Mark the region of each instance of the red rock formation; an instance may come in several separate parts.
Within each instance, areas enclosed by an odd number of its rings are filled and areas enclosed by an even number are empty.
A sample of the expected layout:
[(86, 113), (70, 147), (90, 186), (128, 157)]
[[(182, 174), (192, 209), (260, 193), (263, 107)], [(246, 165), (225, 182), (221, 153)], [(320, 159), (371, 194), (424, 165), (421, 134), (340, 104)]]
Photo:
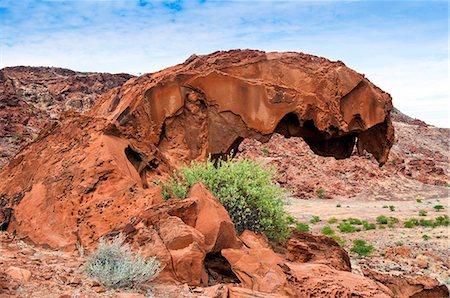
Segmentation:
[(422, 276), (396, 276), (382, 273), (369, 269), (363, 269), (364, 275), (387, 286), (393, 293), (395, 297), (400, 298), (445, 298), (449, 297), (449, 289), (443, 284), (441, 284), (435, 279)]
[(358, 137), (358, 147), (373, 153), (382, 165), (385, 161), (394, 137), (388, 110), (392, 109), (390, 96), (374, 86), (363, 76), (349, 69), (341, 62), (332, 62), (323, 58), (297, 53), (266, 53), (258, 51), (231, 51), (191, 57), (184, 63), (153, 74), (149, 74), (130, 80), (119, 89), (106, 93), (88, 115), (66, 114), (59, 124), (47, 127), (31, 145), (23, 149), (0, 174), (0, 197), (4, 208), (13, 208), (13, 216), (8, 229), (35, 243), (55, 247), (74, 248), (77, 241), (89, 245), (111, 230), (119, 228), (143, 210), (158, 201), (158, 190), (152, 183), (181, 162), (226, 154), (236, 147), (243, 138), (253, 138), (266, 142), (275, 131), (288, 136), (302, 136), (316, 153), (343, 158), (350, 155)]
[(74, 110), (83, 112), (89, 110), (100, 95), (113, 88), (120, 86), (133, 76), (126, 74), (88, 73), (76, 72), (68, 69), (45, 67), (8, 67), (0, 70), (0, 168), (17, 153), (20, 147), (32, 141), (45, 125), (58, 119), (61, 112), (69, 110)]

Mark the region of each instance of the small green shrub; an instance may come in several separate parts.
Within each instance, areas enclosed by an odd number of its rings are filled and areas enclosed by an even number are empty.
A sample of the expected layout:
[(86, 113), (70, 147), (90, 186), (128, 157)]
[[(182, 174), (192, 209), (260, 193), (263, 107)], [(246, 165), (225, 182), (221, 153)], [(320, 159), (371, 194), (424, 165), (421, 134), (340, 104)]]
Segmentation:
[(385, 209), (389, 208), (389, 206), (385, 205), (381, 208), (385, 208)]
[(422, 203), (422, 199), (419, 197), (417, 197), (416, 200), (417, 203)]
[(388, 218), (386, 216), (382, 215), (381, 215), (377, 217), (376, 220), (378, 224), (388, 224)]
[(389, 207), (390, 211), (395, 211), (395, 206), (391, 205)]
[(304, 232), (309, 232), (310, 230), (309, 225), (305, 223), (297, 223), (296, 226), (296, 230)]
[(423, 210), (420, 210), (419, 212), (419, 216), (427, 216), (427, 211)]
[(446, 208), (442, 205), (435, 205), (433, 208), (437, 211), (440, 212), (438, 211), (442, 210)]
[(230, 157), (226, 160), (218, 160), (216, 163), (210, 160), (203, 163), (193, 161), (190, 166), (184, 166), (174, 173), (167, 183), (158, 183), (162, 186), (164, 198), (186, 198), (189, 188), (196, 183), (200, 181), (209, 189), (225, 208), (239, 233), (247, 229), (259, 233), (265, 234), (270, 240), (279, 241), (285, 241), (290, 234), (289, 224), (282, 199), (284, 192), (280, 187), (273, 182), (275, 175), (275, 169), (247, 159), (231, 160)]
[(266, 148), (262, 148), (262, 151), (265, 155), (269, 155), (270, 153), (268, 149)]
[(446, 214), (443, 216), (439, 216), (435, 218), (435, 223), (436, 221), (437, 225), (442, 226), (449, 226), (450, 222), (449, 216)]
[(339, 208), (341, 207), (341, 204), (337, 203), (339, 204), (336, 204), (336, 207)]
[(422, 237), (424, 241), (428, 241), (431, 237), (427, 235), (423, 235)]
[(404, 227), (407, 228), (414, 228), (414, 227), (419, 225), (419, 221), (415, 218), (410, 218), (410, 219), (404, 222)]
[(397, 246), (403, 246), (404, 242), (403, 244), (403, 241), (396, 241), (394, 244)]
[(294, 221), (296, 221), (294, 217), (290, 216), (288, 216), (287, 215), (286, 220), (288, 224), (292, 224), (296, 222)]
[(340, 232), (345, 233), (351, 233), (360, 231), (360, 229), (356, 227), (355, 228), (352, 224), (343, 222), (344, 223), (341, 223), (337, 226), (340, 231)]
[(338, 221), (336, 217), (332, 217), (328, 219), (328, 224), (334, 224), (338, 222), (336, 221)]
[(22, 138), (22, 135), (15, 133), (17, 134), (14, 134), (12, 135), (12, 139), (16, 140)]
[(159, 262), (154, 256), (147, 261), (138, 254), (133, 254), (128, 246), (124, 244), (124, 236), (118, 236), (111, 244), (107, 244), (102, 238), (97, 249), (88, 257), (84, 266), (84, 270), (88, 276), (94, 279), (107, 289), (116, 289), (120, 288), (129, 289), (135, 288), (156, 278), (162, 270)]
[(350, 251), (358, 254), (359, 257), (365, 256), (366, 257), (370, 257), (371, 254), (374, 249), (375, 248), (371, 245), (367, 245), (366, 241), (357, 239), (353, 241), (353, 246)]
[(372, 223), (368, 223), (367, 221), (363, 221), (362, 224), (365, 230), (374, 230), (376, 229), (376, 225)]
[(387, 224), (389, 228), (394, 228), (399, 222), (398, 218), (394, 217), (390, 217), (388, 218), (388, 222)]
[(348, 220), (350, 224), (357, 225), (362, 225), (362, 221), (360, 219), (354, 218), (349, 218)]
[(330, 235), (334, 235), (335, 233), (335, 231), (329, 226), (325, 226), (322, 230), (322, 234), (325, 235), (329, 236)]
[(419, 225), (421, 226), (428, 227), (434, 227), (434, 223), (433, 220), (429, 220), (422, 219), (419, 221)]
[(310, 221), (310, 223), (315, 224), (319, 222), (320, 222), (320, 217), (318, 216), (313, 216)]
[(327, 236), (333, 239), (337, 242), (338, 242), (340, 246), (344, 247), (346, 245), (346, 241), (342, 238), (334, 234), (333, 235), (329, 235)]
[(326, 189), (320, 188), (316, 190), (316, 192), (318, 196), (320, 199), (324, 199), (326, 191), (324, 190)]

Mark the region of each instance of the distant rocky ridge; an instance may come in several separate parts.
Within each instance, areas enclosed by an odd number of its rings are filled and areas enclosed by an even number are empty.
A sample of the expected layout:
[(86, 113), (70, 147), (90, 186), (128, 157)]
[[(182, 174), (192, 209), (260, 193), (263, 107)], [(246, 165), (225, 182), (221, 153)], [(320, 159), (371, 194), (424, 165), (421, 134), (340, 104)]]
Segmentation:
[(72, 110), (83, 112), (89, 110), (100, 95), (113, 88), (120, 86), (133, 76), (128, 74), (91, 73), (83, 72), (76, 72), (68, 69), (49, 67), (34, 67), (19, 66), (0, 69), (0, 169), (12, 157), (17, 153), (21, 146), (32, 141), (46, 124), (57, 120), (62, 112)]

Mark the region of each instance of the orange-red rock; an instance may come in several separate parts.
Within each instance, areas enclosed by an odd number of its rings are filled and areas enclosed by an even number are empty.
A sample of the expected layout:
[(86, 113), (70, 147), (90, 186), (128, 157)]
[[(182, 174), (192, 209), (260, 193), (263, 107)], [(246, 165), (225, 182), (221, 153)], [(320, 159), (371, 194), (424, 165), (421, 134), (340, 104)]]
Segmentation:
[(446, 285), (440, 283), (435, 279), (423, 276), (397, 276), (381, 273), (377, 271), (369, 269), (363, 269), (364, 275), (387, 286), (393, 293), (395, 298), (446, 298), (450, 296), (449, 290)]
[(315, 297), (319, 298), (328, 297), (367, 297), (380, 298), (395, 297), (391, 291), (387, 287), (368, 278), (345, 271), (339, 271), (322, 264), (314, 264), (310, 263), (302, 264), (287, 263), (290, 285), (296, 292), (296, 297)]
[(295, 230), (289, 239), (286, 246), (286, 256), (289, 261), (296, 262), (306, 263), (308, 262), (324, 264), (329, 266), (337, 270), (347, 271), (351, 271), (350, 259), (346, 251), (334, 240), (325, 236), (314, 236), (311, 234)]
[(241, 51), (218, 52), (204, 56), (193, 56), (184, 63), (153, 74), (149, 74), (130, 80), (119, 89), (110, 91), (103, 96), (87, 116), (68, 114), (61, 119), (61, 123), (50, 126), (43, 130), (35, 142), (21, 151), (0, 174), (0, 199), (5, 208), (13, 208), (13, 217), (7, 229), (32, 242), (56, 248), (74, 249), (78, 240), (85, 246), (91, 246), (98, 238), (112, 230), (118, 229), (146, 208), (160, 200), (159, 190), (152, 182), (167, 174), (182, 161), (205, 158), (211, 153), (215, 158), (231, 151), (245, 138), (267, 141), (274, 132), (290, 136), (302, 137), (317, 154), (344, 158), (350, 155), (358, 137), (358, 147), (374, 154), (381, 164), (385, 162), (394, 137), (388, 110), (392, 109), (390, 96), (376, 87), (361, 75), (348, 68), (341, 62), (332, 62), (326, 59), (300, 53), (268, 53), (247, 50)]

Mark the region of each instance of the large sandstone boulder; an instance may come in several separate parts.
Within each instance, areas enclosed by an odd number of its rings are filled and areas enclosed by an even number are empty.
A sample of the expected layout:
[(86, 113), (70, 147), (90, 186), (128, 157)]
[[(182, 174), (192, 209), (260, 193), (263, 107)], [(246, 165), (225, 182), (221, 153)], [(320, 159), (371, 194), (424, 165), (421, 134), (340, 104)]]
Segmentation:
[[(356, 143), (359, 151), (365, 150), (373, 154), (380, 164), (385, 164), (394, 136), (389, 113), (392, 108), (390, 96), (372, 84), (362, 75), (346, 67), (343, 63), (301, 53), (268, 53), (250, 50), (242, 51), (236, 50), (191, 57), (183, 63), (158, 72), (131, 79), (120, 88), (112, 90), (102, 96), (87, 116), (69, 112), (57, 123), (47, 126), (33, 143), (23, 149), (0, 173), (0, 208), (12, 211), (7, 221), (2, 220), (2, 227), (33, 243), (68, 250), (75, 249), (77, 243), (89, 247), (111, 230), (118, 229), (144, 210), (161, 201), (160, 191), (153, 182), (162, 179), (182, 162), (206, 159), (208, 155), (217, 158), (234, 150), (245, 137), (265, 142), (276, 132), (288, 137), (302, 137), (316, 154), (345, 158), (350, 156)], [(205, 241), (208, 245), (215, 239), (207, 237)], [(230, 229), (222, 226), (219, 230)]]

